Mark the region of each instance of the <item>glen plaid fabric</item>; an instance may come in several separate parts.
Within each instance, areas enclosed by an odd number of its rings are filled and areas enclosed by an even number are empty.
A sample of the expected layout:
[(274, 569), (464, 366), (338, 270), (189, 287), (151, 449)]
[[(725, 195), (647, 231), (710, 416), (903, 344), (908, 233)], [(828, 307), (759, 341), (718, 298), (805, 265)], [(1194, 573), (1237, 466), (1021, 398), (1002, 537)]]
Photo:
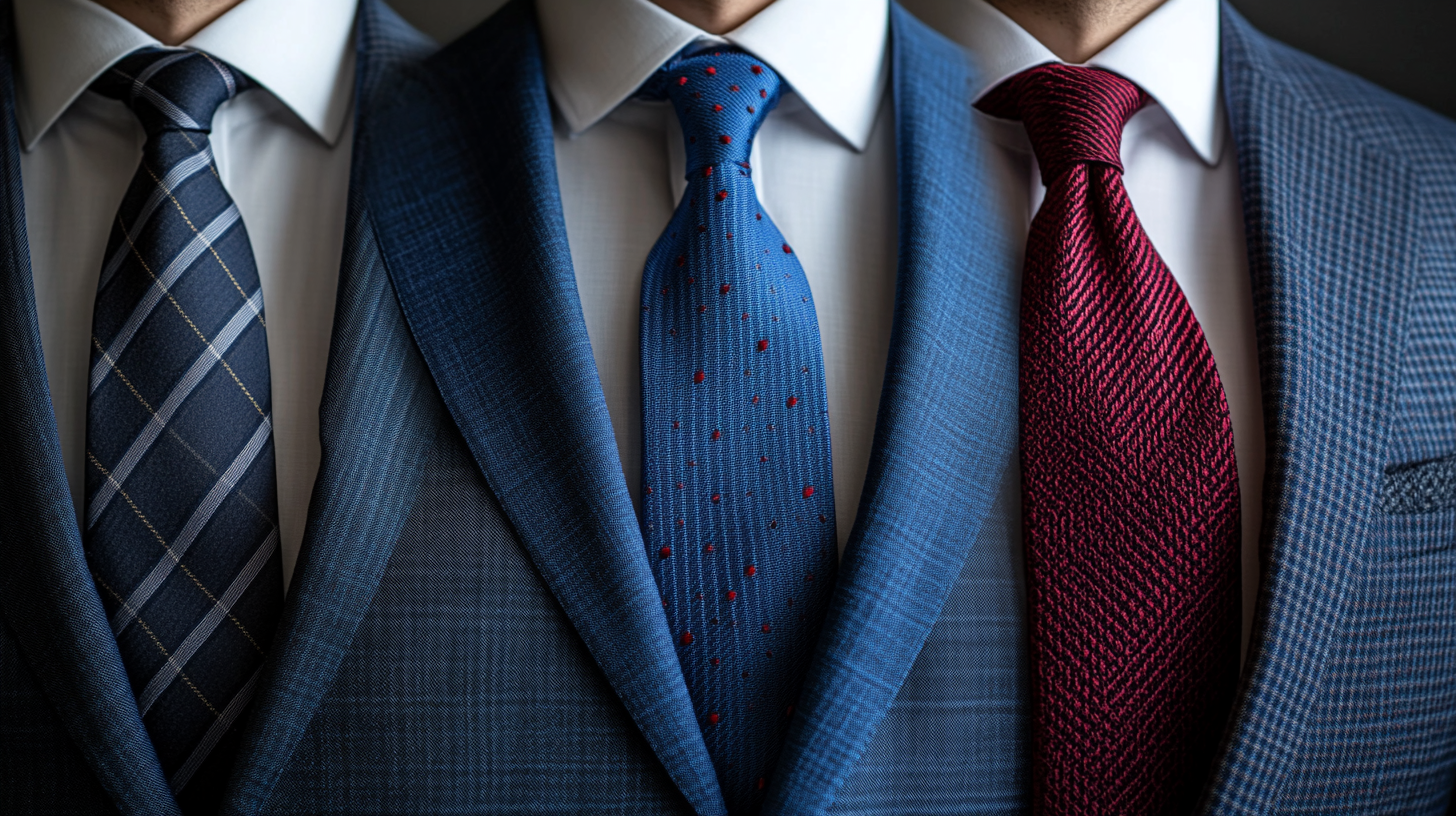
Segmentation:
[(641, 339), (643, 419), (643, 532), (689, 690), (731, 813), (756, 812), (787, 728), (833, 585), (837, 557), (829, 429), (820, 336), (809, 286), (792, 250), (759, 204), (749, 160), (754, 134), (778, 102), (783, 84), (770, 67), (737, 50), (710, 50), (673, 59), (648, 82), (643, 95), (670, 99), (685, 133), (688, 185), (674, 216), (648, 258), (642, 284)]
[(246, 230), (216, 171), (207, 136), (215, 109), (250, 84), (241, 74), (206, 54), (190, 50), (147, 48), (128, 56), (97, 80), (93, 89), (127, 103), (148, 132), (140, 167), (119, 209), (97, 287), (88, 414), (85, 537), (87, 555), (145, 723), (174, 792), (196, 781), (197, 796), (216, 798), (231, 766), (231, 733), (250, 702), (281, 609), (282, 594), (270, 408), (270, 385), (262, 294)]
[(1054, 64), (1019, 73), (978, 103), (986, 112), (1024, 122), (1048, 190), (1028, 237), (1021, 307), (1021, 459), (1033, 670), (1033, 800), (1038, 811), (1051, 814), (1156, 814), (1188, 811), (1201, 791), (1232, 696), (1237, 670), (1239, 493), (1229, 412), (1210, 349), (1183, 294), (1142, 229), (1124, 188), (1119, 149), (1123, 125), (1148, 99), (1136, 85), (1106, 71)]
[(1268, 436), (1263, 553), (1266, 563), (1243, 687), (1203, 809), (1205, 813), (1448, 814), (1456, 775), (1456, 501), (1432, 491), (1445, 464), (1456, 447), (1456, 122), (1269, 38), (1226, 3), (1221, 10), (1224, 90), (1243, 191)]

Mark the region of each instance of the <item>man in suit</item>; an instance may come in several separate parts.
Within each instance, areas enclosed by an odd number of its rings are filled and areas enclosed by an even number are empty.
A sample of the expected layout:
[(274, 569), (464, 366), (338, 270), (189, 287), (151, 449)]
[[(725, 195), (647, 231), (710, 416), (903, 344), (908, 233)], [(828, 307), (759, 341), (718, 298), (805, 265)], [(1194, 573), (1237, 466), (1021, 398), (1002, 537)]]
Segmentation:
[[(1198, 802), (1210, 812), (1444, 812), (1452, 791), (1451, 533), (1441, 518), (1451, 512), (1451, 338), (1444, 316), (1456, 227), (1448, 210), (1456, 136), (1450, 122), (1262, 37), (1228, 7), (1209, 0), (1122, 2), (1021, 0), (909, 0), (906, 6), (965, 47), (976, 68), (970, 96), (989, 138), (992, 172), (1002, 177), (1003, 205), (1027, 233), (1021, 321), (1021, 456), (1033, 674), (1031, 709), (1033, 803), (1047, 812), (1185, 812)], [(1220, 472), (1237, 503), (1224, 500), (1232, 534), (1221, 547), (1185, 541), (1178, 569), (1159, 561), (1175, 550), (1137, 535), (1093, 544), (1100, 504), (1150, 527), (1160, 523), (1144, 504), (1152, 493), (1194, 515), (1165, 531), (1218, 518), (1216, 497), (1199, 502), (1177, 492), (1177, 458), (1159, 450), (1133, 501), (1094, 487), (1080, 506), (1057, 494), (1077, 486), (1075, 458), (1113, 451), (1122, 462), (1138, 460), (1139, 442), (1066, 431), (1079, 415), (1117, 427), (1119, 411), (1084, 403), (1049, 417), (1048, 376), (1085, 379), (1091, 397), (1173, 412), (1196, 408), (1197, 377), (1171, 365), (1173, 348), (1217, 364), (1210, 400), (1219, 430), (1194, 444), (1204, 491)], [(1139, 379), (1177, 371), (1178, 386), (1169, 392), (1119, 381), (1116, 369), (1152, 350), (1168, 362), (1134, 374)], [(1121, 293), (1076, 294), (1095, 279), (1099, 252), (1117, 259), (1102, 268), (1132, 281)], [(1057, 237), (1082, 235), (1085, 222), (1122, 225), (1116, 238), (1104, 231), (1092, 251), (1052, 246)], [(1169, 448), (1196, 423), (1145, 413), (1139, 419)], [(1184, 686), (1183, 705), (1207, 709), (1171, 715), (1147, 681)], [(1049, 324), (1049, 318), (1098, 337), (1106, 356)], [(1145, 347), (1118, 335), (1129, 327), (1162, 335)], [(1100, 612), (1118, 620), (1116, 635), (1078, 617)], [(1242, 560), (1242, 613), (1231, 598), (1237, 556)], [(1066, 360), (1068, 348), (1084, 355), (1088, 370)], [(1118, 92), (1138, 97), (1114, 115)], [(1062, 536), (1058, 524), (1081, 524), (1077, 535)], [(1167, 282), (1183, 296), (1160, 301)], [(1127, 599), (1174, 588), (1170, 597)], [(1110, 146), (1088, 149), (1089, 132)], [(1244, 670), (1235, 699), (1235, 659)], [(1073, 643), (1097, 658), (1068, 654)], [(1178, 337), (1179, 309), (1190, 329)]]
[[(1050, 54), (990, 78), (899, 6), (774, 5), (514, 2), (440, 54), (381, 78), (367, 116), (320, 420), (322, 456), (298, 563), (222, 801), (224, 812), (977, 813), (1065, 808), (1078, 812), (1150, 812), (1197, 797), (1210, 812), (1441, 812), (1451, 790), (1450, 548), (1451, 328), (1442, 318), (1452, 265), (1452, 125), (1263, 39), (1226, 7), (1213, 9), (1230, 148), (1237, 161), (1247, 251), (1211, 253), (1202, 300), (1148, 210), (1092, 206), (1139, 198), (1138, 159), (1107, 157), (1107, 115), (1097, 115), (1099, 153), (1052, 161), (1025, 148), (1034, 94), (982, 98)], [(1017, 337), (1050, 337), (1046, 310), (1027, 334), (1022, 254), (1028, 281), (1091, 267), (1150, 278), (1186, 355), (1166, 355), (1124, 327), (1090, 323), (1139, 360), (1145, 380), (1195, 383), (1128, 432), (1179, 416), (1205, 447), (1169, 446), (1188, 496), (1115, 506), (1161, 532), (1102, 544), (1189, 543), (1203, 571), (1161, 571), (1154, 605), (1093, 609), (1151, 646), (1148, 610), (1196, 608), (1172, 654), (1184, 697), (1139, 697), (1166, 739), (1129, 778), (1159, 797), (1110, 811), (1111, 785), (1081, 801), (1051, 797), (1045, 746), (1127, 747), (1049, 717), (1046, 677), (1046, 553), (1068, 551), (1021, 517), (1046, 506), (1045, 472), (1046, 411), (1017, 412), (1022, 373), (1066, 365), (1041, 390), (1086, 380), (1076, 361), (1031, 355)], [(8, 442), (6, 550), (27, 577), (5, 574), (5, 790), (28, 809), (176, 812), (75, 527), (39, 376), (40, 343), (7, 330), (7, 402), (21, 406), (21, 438)], [(1234, 550), (1260, 492), (1262, 553), (1243, 681), (1234, 694)], [(1027, 236), (1033, 156), (1058, 169), (1046, 193), (1090, 254), (1067, 256)], [(1156, 89), (1076, 75), (1153, 134), (1174, 115)], [(1253, 345), (1214, 331), (1199, 304), (1236, 303), (1239, 263), (1248, 263)], [(1246, 450), (1249, 371), (1255, 370), (1268, 460), (1263, 490)], [(1116, 469), (1104, 484), (1072, 482), (1078, 502), (1136, 477)], [(1209, 177), (1210, 217), (1226, 226), (1231, 203)], [(1099, 196), (1070, 197), (1066, 179), (1097, 179)], [(1242, 369), (1223, 349), (1257, 349), (1257, 369)], [(1205, 519), (1195, 537), (1166, 507)], [(12, 262), (8, 286), (25, 293), (24, 267)], [(1188, 488), (1193, 453), (1212, 463)], [(1169, 362), (1203, 361), (1197, 378)], [(1115, 215), (1122, 229), (1085, 232)]]
[(333, 307), (372, 247), (352, 185), (372, 99), (398, 63), (421, 58), (433, 47), (381, 4), (351, 0), (166, 2), (21, 0), (3, 7), (5, 172), (4, 391), (22, 426), (6, 436), (7, 521), (0, 536), (7, 558), (0, 658), (0, 808), (8, 812), (216, 812), (237, 761), (237, 745), (274, 637), (320, 460), (319, 413), (331, 340), (361, 318)]

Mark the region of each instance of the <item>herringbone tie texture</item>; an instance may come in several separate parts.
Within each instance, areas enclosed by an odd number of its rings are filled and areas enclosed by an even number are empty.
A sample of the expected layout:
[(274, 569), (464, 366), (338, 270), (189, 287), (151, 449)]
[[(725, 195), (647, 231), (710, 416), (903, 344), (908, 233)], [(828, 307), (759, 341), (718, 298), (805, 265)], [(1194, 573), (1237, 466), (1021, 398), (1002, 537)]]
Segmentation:
[(1182, 291), (1143, 230), (1123, 186), (1120, 146), (1123, 125), (1148, 99), (1136, 85), (1107, 71), (1048, 64), (1012, 77), (979, 104), (990, 114), (1023, 121), (1048, 190), (1028, 236), (1021, 307), (1020, 407), (1024, 540), (1028, 566), (1033, 668), (1033, 801), (1040, 814), (1189, 814), (1208, 772), (1232, 698), (1237, 673), (1239, 492), (1228, 407), (1210, 349)]
[(649, 256), (643, 277), (641, 323), (644, 534), (689, 691), (731, 813), (755, 813), (783, 740), (832, 589), (837, 559), (830, 444), (822, 350), (813, 302), (803, 269), (758, 200), (749, 160), (753, 137), (780, 97), (781, 81), (768, 66), (741, 51), (703, 51), (671, 61), (644, 86), (644, 96), (670, 99), (685, 133), (688, 185), (673, 218)]
[(208, 138), (214, 111), (249, 83), (241, 74), (206, 54), (190, 50), (147, 48), (128, 56), (98, 79), (92, 89), (127, 104), (147, 131), (142, 160), (117, 214), (103, 263), (95, 306), (88, 409), (85, 535), (87, 558), (120, 648), (143, 720), (174, 790), (188, 813), (213, 811), (231, 765), (232, 736), (251, 698), (283, 603), (263, 294), (245, 228), (217, 173)]

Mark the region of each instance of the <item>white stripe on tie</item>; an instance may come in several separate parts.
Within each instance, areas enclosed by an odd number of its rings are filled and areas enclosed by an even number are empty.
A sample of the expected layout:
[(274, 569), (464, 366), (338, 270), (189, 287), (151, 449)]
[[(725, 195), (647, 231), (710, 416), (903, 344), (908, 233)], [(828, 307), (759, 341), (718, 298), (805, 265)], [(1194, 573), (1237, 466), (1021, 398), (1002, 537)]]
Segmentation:
[(227, 98), (231, 99), (237, 95), (237, 84), (230, 68), (203, 51), (197, 51), (196, 53), (205, 59), (216, 69), (223, 80), (227, 89)]
[(200, 125), (179, 107), (155, 90), (148, 86), (144, 86), (139, 89), (139, 94), (148, 100), (180, 128), (186, 130), (209, 130)]
[(262, 668), (261, 664), (218, 716), (188, 758), (169, 781), (171, 787), (174, 793), (183, 789), (187, 783), (223, 736), (237, 719), (254, 696)]
[(234, 314), (229, 321), (172, 389), (164, 401), (131, 444), (126, 453), (114, 467), (91, 501), (87, 513), (87, 530), (93, 527), (111, 501), (144, 455), (160, 436), (174, 414), (248, 326), (252, 325), (257, 309), (261, 308), (262, 292), (260, 287)]
[(160, 58), (149, 64), (134, 78), (128, 77), (117, 68), (117, 73), (132, 83), (131, 96), (133, 100), (143, 87), (162, 69), (190, 56), (195, 55), (193, 51), (182, 48), (175, 48), (168, 56)]
[(248, 443), (196, 508), (186, 524), (148, 575), (128, 596), (111, 620), (114, 633), (119, 636), (171, 573), (223, 502), (231, 493), (271, 437), (271, 420), (265, 416)]
[(131, 96), (133, 101), (139, 96), (143, 96), (179, 127), (185, 129), (206, 130), (179, 107), (150, 87), (148, 83), (152, 77), (165, 68), (182, 60), (197, 54), (198, 52), (179, 48), (175, 53), (151, 63), (134, 78), (130, 78), (118, 69), (114, 69), (118, 75), (131, 81)]
[(118, 361), (127, 346), (145, 320), (171, 287), (193, 262), (214, 243), (234, 224), (238, 223), (240, 215), (235, 203), (220, 214), (189, 242), (154, 281), (102, 356), (92, 367), (88, 395), (93, 394), (112, 370), (112, 361)]
[(145, 716), (157, 699), (169, 686), (182, 669), (213, 632), (251, 584), (278, 546), (278, 532), (275, 526), (221, 597), (156, 672), (137, 699), (141, 715)]
[[(128, 228), (129, 233), (138, 234), (146, 225), (150, 217), (161, 202), (170, 195), (183, 182), (211, 164), (213, 158), (209, 142), (197, 153), (180, 162), (166, 175), (144, 203), (135, 220)], [(123, 240), (113, 252), (102, 272), (98, 286), (98, 291), (105, 288), (131, 251), (130, 243)]]

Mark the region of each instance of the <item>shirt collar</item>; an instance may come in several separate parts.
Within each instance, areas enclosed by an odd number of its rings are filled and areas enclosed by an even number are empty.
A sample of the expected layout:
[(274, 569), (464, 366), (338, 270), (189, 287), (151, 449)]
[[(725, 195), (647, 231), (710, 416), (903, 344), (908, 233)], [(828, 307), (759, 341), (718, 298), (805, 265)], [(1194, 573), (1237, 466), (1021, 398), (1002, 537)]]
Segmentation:
[(772, 66), (817, 116), (859, 152), (866, 147), (888, 78), (888, 0), (777, 0), (737, 29), (717, 39), (646, 0), (536, 0), (545, 53), (547, 83), (560, 114), (572, 135), (585, 131), (633, 94), (656, 69), (685, 47), (702, 38), (726, 42), (748, 51)]
[[(355, 57), (352, 31), (356, 0), (245, 0), (209, 25), (183, 45), (204, 50), (244, 72), (293, 111), (317, 135), (331, 145), (340, 137), (351, 99)], [(159, 45), (156, 40), (120, 16), (88, 0), (15, 0), (14, 7), (19, 55), (17, 86), (17, 119), (23, 148), (28, 151), (96, 78), (125, 55), (141, 47)]]
[[(1217, 0), (1167, 0), (1085, 64), (1115, 72), (1139, 85), (1166, 111), (1186, 140), (1205, 163), (1216, 166), (1222, 151), (1224, 136), (1223, 110), (1219, 91), (1219, 5)], [(919, 0), (914, 9), (925, 6), (925, 15), (944, 32), (968, 49), (979, 70), (973, 92), (973, 102), (1010, 77), (1033, 66), (1062, 61), (1023, 28), (983, 0)]]

